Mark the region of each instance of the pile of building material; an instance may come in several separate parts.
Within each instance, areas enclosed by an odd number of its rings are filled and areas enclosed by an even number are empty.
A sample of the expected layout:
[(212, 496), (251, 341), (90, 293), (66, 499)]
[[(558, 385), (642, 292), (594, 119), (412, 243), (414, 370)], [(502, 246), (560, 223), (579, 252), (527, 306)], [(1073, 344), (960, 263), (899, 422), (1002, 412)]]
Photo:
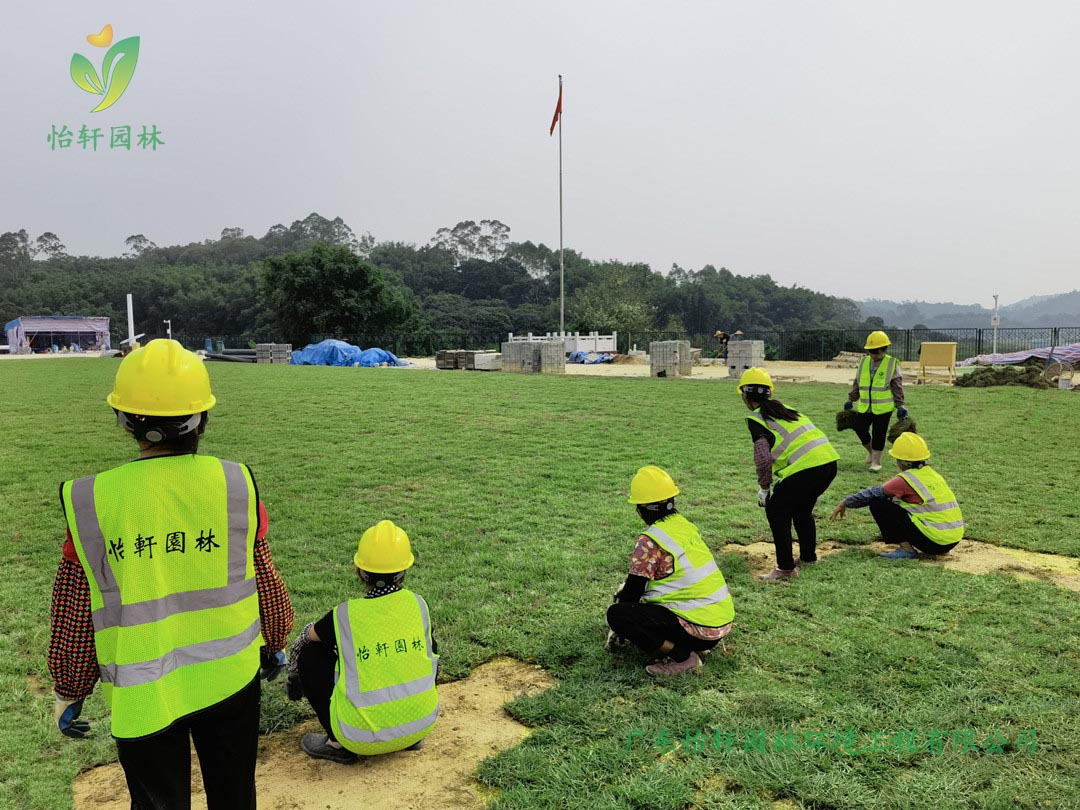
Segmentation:
[(657, 377), (675, 377), (690, 376), (692, 372), (692, 352), (689, 341), (654, 341), (649, 343), (650, 371), (650, 376)]
[(857, 368), (865, 354), (858, 352), (854, 352), (842, 351), (826, 364), (826, 368)]
[(436, 355), (436, 368), (450, 370), (473, 370), (496, 371), (501, 369), (501, 354), (491, 350), (439, 350)]
[(512, 341), (502, 343), (501, 365), (504, 372), (532, 374), (564, 374), (566, 358), (564, 340), (557, 338), (552, 340)]
[(746, 369), (753, 367), (760, 367), (764, 365), (765, 357), (764, 340), (740, 340), (728, 342), (727, 351), (728, 378), (738, 379)]
[(290, 364), (292, 353), (292, 348), (291, 344), (279, 343), (258, 343), (255, 348), (255, 356), (257, 364), (258, 363)]

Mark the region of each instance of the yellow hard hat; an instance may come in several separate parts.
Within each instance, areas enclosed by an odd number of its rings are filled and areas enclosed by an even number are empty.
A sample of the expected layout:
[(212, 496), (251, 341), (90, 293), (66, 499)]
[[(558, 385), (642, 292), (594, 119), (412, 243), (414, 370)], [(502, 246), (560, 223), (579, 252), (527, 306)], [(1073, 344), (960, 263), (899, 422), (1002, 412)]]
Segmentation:
[(899, 460), (913, 462), (924, 461), (930, 458), (930, 452), (926, 441), (916, 433), (908, 431), (898, 435), (889, 452), (891, 456)]
[(372, 573), (394, 573), (405, 570), (412, 566), (415, 558), (411, 550), (409, 538), (405, 531), (389, 520), (382, 520), (362, 534), (353, 560), (356, 567)]
[(203, 360), (174, 340), (156, 339), (128, 354), (122, 361), (116, 374), (113, 392), (107, 396), (107, 403), (113, 408), (131, 414), (150, 416), (182, 416), (207, 411), (215, 405), (216, 399), (211, 391), (209, 377)]
[(889, 346), (891, 342), (885, 331), (877, 330), (870, 333), (866, 340), (864, 350), (870, 350)]
[(628, 503), (635, 504), (645, 504), (665, 501), (679, 494), (679, 490), (670, 475), (660, 467), (649, 465), (639, 469), (631, 481)]
[(747, 369), (742, 373), (737, 387), (741, 391), (744, 386), (751, 385), (758, 385), (768, 387), (771, 391), (774, 387), (770, 376), (764, 368), (760, 367), (752, 367)]

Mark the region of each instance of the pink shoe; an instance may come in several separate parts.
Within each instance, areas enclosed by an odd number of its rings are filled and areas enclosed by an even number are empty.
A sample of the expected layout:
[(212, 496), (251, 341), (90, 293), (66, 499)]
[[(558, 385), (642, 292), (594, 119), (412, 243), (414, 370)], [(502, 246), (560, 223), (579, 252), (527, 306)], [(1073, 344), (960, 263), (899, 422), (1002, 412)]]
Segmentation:
[(759, 576), (759, 580), (772, 582), (791, 579), (795, 578), (798, 574), (798, 568), (794, 568), (789, 571), (777, 568), (774, 568), (770, 573)]
[(651, 676), (674, 676), (692, 672), (700, 672), (703, 667), (703, 663), (696, 652), (691, 652), (688, 658), (680, 663), (666, 657), (660, 661), (646, 667), (646, 672)]

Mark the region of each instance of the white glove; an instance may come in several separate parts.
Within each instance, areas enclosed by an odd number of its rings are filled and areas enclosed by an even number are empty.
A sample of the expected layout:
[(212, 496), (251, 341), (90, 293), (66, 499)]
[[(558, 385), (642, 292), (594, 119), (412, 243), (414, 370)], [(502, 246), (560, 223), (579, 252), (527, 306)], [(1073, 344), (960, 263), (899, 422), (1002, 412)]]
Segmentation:
[(760, 507), (765, 507), (768, 501), (770, 493), (769, 489), (763, 488), (759, 488), (757, 495), (757, 502)]

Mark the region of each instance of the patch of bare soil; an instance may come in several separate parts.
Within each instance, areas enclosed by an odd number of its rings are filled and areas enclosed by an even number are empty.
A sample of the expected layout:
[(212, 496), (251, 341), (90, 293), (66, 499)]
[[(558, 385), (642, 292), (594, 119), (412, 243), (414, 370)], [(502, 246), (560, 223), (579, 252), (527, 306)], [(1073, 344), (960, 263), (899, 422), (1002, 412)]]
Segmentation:
[[(946, 568), (975, 574), (1002, 573), (1028, 579), (1040, 579), (1080, 593), (1080, 559), (1064, 556), (1026, 551), (996, 546), (975, 540), (964, 540), (949, 553), (936, 557), (922, 556), (921, 563), (940, 565)], [(766, 573), (775, 566), (774, 548), (771, 543), (760, 542), (747, 545), (726, 544), (721, 551), (746, 555), (752, 574)], [(849, 545), (834, 541), (826, 541), (818, 545), (818, 554), (820, 558), (852, 548), (868, 548), (881, 553), (896, 547), (877, 542), (864, 546)]]
[[(554, 686), (554, 680), (540, 668), (503, 657), (477, 667), (467, 679), (438, 685), (442, 715), (420, 751), (407, 751), (361, 759), (358, 764), (346, 766), (310, 758), (298, 747), (302, 733), (321, 730), (316, 722), (304, 723), (288, 731), (269, 735), (260, 740), (256, 777), (259, 806), (265, 810), (343, 810), (360, 807), (377, 807), (389, 810), (426, 810), (433, 808), (468, 810), (485, 807), (485, 801), (471, 776), (482, 759), (518, 744), (530, 731), (507, 714), (503, 706), (519, 694), (535, 694)], [(74, 807), (93, 807), (102, 810), (126, 810), (131, 805), (120, 764), (108, 764), (80, 774), (74, 782)], [(197, 765), (193, 769), (192, 808), (205, 810), (206, 804)]]

